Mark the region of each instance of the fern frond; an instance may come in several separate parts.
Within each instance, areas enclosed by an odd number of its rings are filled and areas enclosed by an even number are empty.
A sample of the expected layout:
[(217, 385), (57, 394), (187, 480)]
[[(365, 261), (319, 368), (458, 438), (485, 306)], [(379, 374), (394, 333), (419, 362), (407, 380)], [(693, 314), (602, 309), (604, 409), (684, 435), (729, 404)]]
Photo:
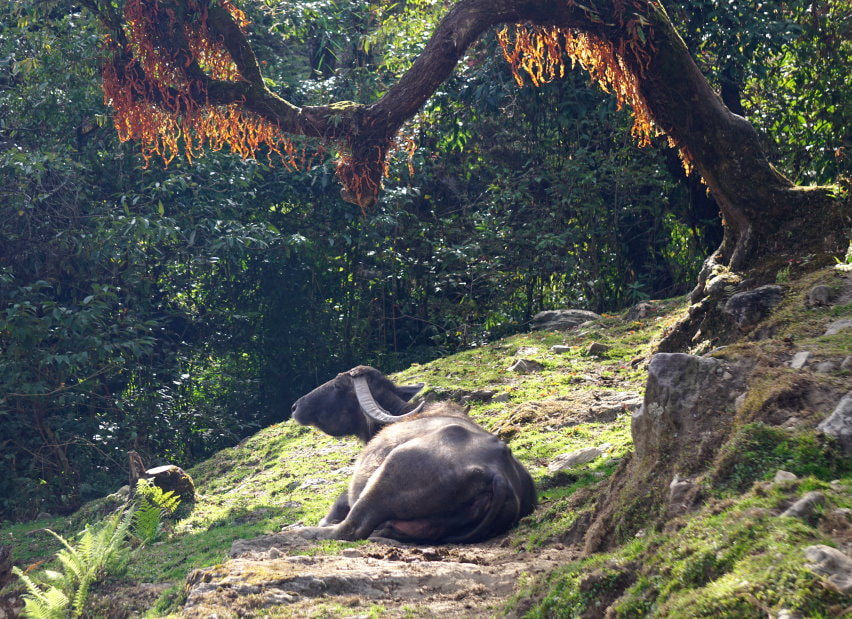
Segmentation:
[(25, 605), (22, 612), (23, 616), (36, 619), (66, 619), (70, 601), (67, 595), (59, 588), (52, 585), (43, 590), (28, 576), (15, 566), (11, 571), (24, 582), (27, 592), (23, 597)]
[(61, 563), (64, 568), (65, 574), (71, 583), (79, 582), (82, 579), (85, 572), (85, 564), (80, 560), (80, 556), (70, 553), (65, 550), (60, 550), (56, 556), (57, 560)]

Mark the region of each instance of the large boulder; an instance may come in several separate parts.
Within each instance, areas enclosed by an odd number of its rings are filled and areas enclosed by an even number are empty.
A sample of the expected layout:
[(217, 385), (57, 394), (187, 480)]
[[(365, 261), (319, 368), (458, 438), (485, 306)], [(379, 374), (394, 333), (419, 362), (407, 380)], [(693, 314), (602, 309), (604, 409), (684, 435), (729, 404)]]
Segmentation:
[(561, 309), (559, 310), (550, 310), (537, 313), (532, 320), (532, 329), (537, 330), (569, 330), (577, 327), (586, 322), (600, 320), (601, 316), (591, 311), (575, 309)]
[(641, 460), (654, 460), (684, 451), (694, 455), (705, 448), (712, 452), (717, 448), (720, 435), (725, 433), (732, 417), (725, 412), (732, 409), (734, 400), (743, 390), (744, 379), (741, 372), (724, 361), (710, 357), (701, 357), (680, 353), (658, 353), (652, 357), (648, 367), (648, 379), (642, 407), (632, 415), (631, 430), (637, 458)]
[(701, 357), (680, 353), (657, 353), (649, 362), (647, 383), (642, 407), (632, 415), (631, 428), (635, 452), (623, 459), (596, 507), (592, 523), (586, 533), (585, 552), (591, 553), (614, 547), (646, 526), (656, 526), (667, 519), (691, 510), (700, 499), (701, 485), (692, 481), (704, 473), (730, 432), (737, 397), (743, 392), (748, 368), (746, 364), (738, 365), (712, 357)]

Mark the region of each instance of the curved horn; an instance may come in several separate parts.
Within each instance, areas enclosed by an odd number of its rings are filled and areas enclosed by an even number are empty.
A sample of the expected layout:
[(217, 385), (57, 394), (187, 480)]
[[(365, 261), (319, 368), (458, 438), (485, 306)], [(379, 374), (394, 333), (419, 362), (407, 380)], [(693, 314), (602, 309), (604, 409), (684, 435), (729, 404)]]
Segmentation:
[(373, 420), (383, 424), (387, 424), (395, 422), (420, 412), (426, 401), (420, 403), (413, 411), (400, 415), (392, 415), (378, 404), (370, 391), (366, 376), (357, 376), (353, 378), (356, 396), (362, 411)]

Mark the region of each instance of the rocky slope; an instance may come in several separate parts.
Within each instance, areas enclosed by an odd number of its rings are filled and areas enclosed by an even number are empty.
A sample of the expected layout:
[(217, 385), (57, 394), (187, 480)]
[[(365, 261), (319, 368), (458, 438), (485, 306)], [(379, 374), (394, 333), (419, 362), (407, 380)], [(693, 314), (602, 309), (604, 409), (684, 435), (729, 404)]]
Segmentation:
[[(422, 547), (379, 540), (357, 543), (305, 542), (289, 532), (294, 525), (315, 523), (345, 484), (358, 448), (288, 422), (267, 429), (191, 470), (200, 496), (192, 515), (175, 524), (165, 540), (136, 552), (125, 574), (103, 584), (93, 599), (94, 616), (389, 616), (587, 616), (757, 617), (834, 616), (848, 611), (852, 589), (852, 463), (852, 396), (852, 274), (835, 269), (787, 265), (749, 281), (722, 274), (701, 304), (702, 323), (684, 337), (691, 310), (683, 300), (645, 303), (622, 315), (538, 330), (409, 369), (394, 377), (400, 382), (427, 382), (426, 398), (453, 398), (470, 404), (472, 417), (507, 441), (536, 478), (540, 507), (510, 534), (481, 545)], [(39, 528), (45, 526), (68, 531), (109, 508), (102, 501), (70, 522), (55, 520), (0, 530), (20, 565), (35, 561), (50, 549)], [(668, 351), (678, 341), (678, 353), (654, 354), (661, 341)]]

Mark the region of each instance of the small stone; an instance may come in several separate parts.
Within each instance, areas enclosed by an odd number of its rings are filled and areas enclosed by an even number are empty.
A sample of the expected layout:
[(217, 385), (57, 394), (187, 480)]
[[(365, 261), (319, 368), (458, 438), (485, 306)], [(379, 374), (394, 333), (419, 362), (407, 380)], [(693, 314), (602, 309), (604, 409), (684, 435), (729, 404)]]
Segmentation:
[(804, 552), (805, 556), (812, 563), (805, 565), (809, 569), (828, 578), (824, 581), (824, 585), (835, 590), (844, 595), (852, 594), (852, 560), (839, 550), (825, 545), (814, 545), (806, 548)]
[(840, 365), (840, 370), (845, 370), (852, 369), (852, 356), (846, 356), (843, 361)]
[(834, 335), (844, 330), (852, 327), (852, 319), (842, 319), (834, 322), (829, 325), (824, 335), (829, 336)]
[(164, 492), (172, 492), (180, 499), (182, 508), (192, 505), (195, 501), (195, 487), (191, 476), (178, 466), (174, 465), (166, 465), (157, 467), (145, 471), (145, 477)]
[(643, 301), (633, 306), (628, 312), (625, 318), (628, 321), (635, 321), (647, 318), (651, 314), (655, 311), (655, 307), (653, 303), (647, 301)]
[(557, 354), (565, 354), (571, 352), (571, 347), (566, 345), (555, 345), (551, 347), (551, 351)]
[(492, 401), (495, 392), (491, 390), (475, 390), (477, 391), (468, 392), (460, 397), (460, 401), (463, 403), (468, 403), (472, 402), (485, 403)]
[(532, 320), (532, 329), (545, 330), (566, 330), (573, 329), (587, 322), (600, 320), (602, 317), (596, 313), (584, 310), (572, 309), (564, 309), (560, 310), (550, 310), (537, 313)]
[(845, 518), (847, 520), (852, 520), (852, 509), (846, 508), (838, 508), (833, 511), (833, 514), (841, 518)]
[(357, 558), (362, 556), (362, 553), (358, 549), (354, 548), (346, 548), (340, 551), (340, 556), (351, 558)]
[(797, 370), (802, 369), (807, 362), (811, 354), (809, 351), (801, 351), (796, 353), (790, 363), (790, 367)]
[(686, 479), (680, 479), (678, 475), (675, 475), (670, 485), (669, 500), (669, 505), (677, 506), (683, 502), (688, 492), (692, 488), (693, 483)]
[(824, 361), (817, 364), (814, 368), (816, 372), (823, 373), (828, 373), (833, 372), (836, 368), (835, 364), (831, 361)]
[(555, 457), (548, 467), (549, 472), (554, 473), (561, 470), (565, 470), (581, 464), (590, 462), (598, 458), (602, 454), (601, 450), (595, 447), (587, 447), (573, 452), (559, 455)]
[(852, 451), (852, 391), (840, 400), (832, 414), (820, 423), (817, 427), (818, 430), (829, 436), (836, 438), (839, 442), (845, 454), (849, 455)]
[(793, 481), (799, 479), (796, 475), (790, 472), (782, 470), (778, 470), (775, 475), (773, 479), (774, 483), (780, 483), (788, 481)]
[(748, 331), (760, 322), (783, 300), (784, 290), (781, 286), (773, 285), (766, 285), (753, 290), (734, 294), (729, 298), (724, 308), (725, 313), (731, 315), (741, 331)]
[(50, 519), (54, 517), (49, 513), (45, 512), (41, 512), (36, 516), (36, 520)]
[(799, 519), (806, 520), (815, 515), (817, 511), (817, 507), (825, 506), (827, 502), (826, 497), (821, 493), (817, 491), (808, 492), (781, 514), (781, 516), (799, 518)]
[(508, 370), (522, 374), (540, 372), (544, 367), (541, 363), (531, 360), (523, 359), (519, 359), (509, 367)]
[(734, 404), (735, 410), (738, 414), (743, 408), (748, 392), (744, 392), (735, 399)]
[(803, 616), (799, 613), (788, 609), (781, 609), (776, 616), (776, 619), (802, 619)]
[(828, 286), (822, 285), (816, 285), (808, 292), (808, 306), (811, 307), (824, 306), (829, 305), (830, 300), (833, 295), (832, 289)]
[(491, 401), (495, 403), (503, 403), (509, 401), (510, 396), (507, 392), (503, 392), (494, 396)]
[(584, 353), (588, 356), (599, 356), (608, 351), (610, 347), (604, 344), (597, 342), (593, 342), (588, 345)]

